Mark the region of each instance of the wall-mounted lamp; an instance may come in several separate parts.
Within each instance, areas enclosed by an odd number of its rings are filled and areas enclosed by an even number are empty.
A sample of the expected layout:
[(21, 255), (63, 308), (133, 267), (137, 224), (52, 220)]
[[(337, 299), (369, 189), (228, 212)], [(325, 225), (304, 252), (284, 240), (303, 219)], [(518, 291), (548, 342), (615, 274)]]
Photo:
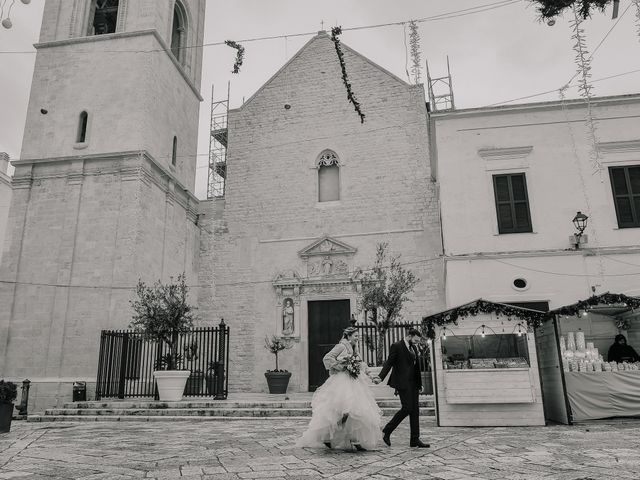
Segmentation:
[(579, 211), (578, 211), (572, 221), (577, 231), (577, 233), (570, 236), (569, 238), (571, 243), (577, 251), (580, 247), (580, 244), (585, 244), (589, 241), (587, 235), (583, 235), (584, 230), (586, 229), (588, 220), (588, 216)]

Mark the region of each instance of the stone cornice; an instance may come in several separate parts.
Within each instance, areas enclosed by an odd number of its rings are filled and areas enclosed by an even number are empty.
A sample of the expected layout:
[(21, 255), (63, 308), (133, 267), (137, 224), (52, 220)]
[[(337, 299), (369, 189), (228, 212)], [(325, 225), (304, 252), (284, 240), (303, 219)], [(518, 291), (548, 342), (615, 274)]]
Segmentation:
[[(430, 115), (433, 120), (441, 120), (466, 117), (483, 116), (491, 114), (500, 115), (510, 113), (516, 113), (532, 111), (549, 111), (563, 109), (563, 101), (548, 101), (550, 102), (528, 103), (511, 105), (491, 106), (475, 108), (455, 110), (443, 112), (432, 112)], [(590, 103), (600, 106), (610, 106), (634, 103), (640, 104), (640, 94), (594, 97)], [(586, 108), (585, 100), (581, 99), (564, 100), (564, 107), (570, 109)]]
[(523, 146), (521, 147), (491, 148), (482, 148), (478, 150), (479, 156), (486, 160), (505, 160), (526, 158), (530, 154), (533, 149), (533, 146)]
[(546, 249), (522, 251), (490, 252), (479, 252), (464, 254), (445, 254), (443, 257), (445, 261), (457, 261), (480, 260), (507, 258), (529, 258), (579, 255), (584, 256), (609, 255), (632, 254), (636, 254), (640, 253), (640, 246), (610, 246), (606, 247), (586, 248), (582, 247), (580, 250), (566, 249)]
[[(95, 154), (80, 156), (32, 159), (25, 159), (12, 162), (16, 167), (19, 176), (14, 177), (12, 184), (14, 188), (29, 188), (33, 179), (60, 178), (67, 178), (74, 183), (82, 182), (80, 177), (108, 175), (116, 174), (121, 176), (122, 181), (132, 181), (139, 180), (148, 185), (154, 184), (166, 193), (171, 190), (171, 199), (175, 201), (185, 209), (190, 218), (195, 218), (200, 201), (176, 178), (174, 174), (154, 158), (148, 151), (132, 151), (112, 152), (105, 154)], [(78, 169), (76, 165), (67, 172), (52, 174), (41, 174), (33, 172), (33, 166), (50, 163), (67, 163), (71, 165), (82, 163), (84, 168)], [(96, 163), (105, 160), (112, 160), (113, 164), (107, 167), (103, 165), (92, 167), (92, 163)], [(128, 160), (123, 162), (117, 162), (123, 159)]]
[(3, 184), (9, 186), (11, 185), (12, 178), (4, 173), (0, 172), (0, 184)]
[(632, 153), (640, 152), (640, 140), (630, 140), (628, 141), (620, 141), (597, 143), (598, 152), (599, 151), (605, 154)]
[[(119, 38), (124, 38), (149, 35), (153, 35), (186, 82), (199, 101), (204, 101), (198, 89), (189, 77), (181, 64), (177, 61), (164, 40), (155, 29), (148, 29), (131, 32), (118, 32), (109, 34), (78, 37), (33, 44), (37, 50), (62, 46), (82, 44), (104, 41)], [(126, 48), (123, 52), (127, 52)]]

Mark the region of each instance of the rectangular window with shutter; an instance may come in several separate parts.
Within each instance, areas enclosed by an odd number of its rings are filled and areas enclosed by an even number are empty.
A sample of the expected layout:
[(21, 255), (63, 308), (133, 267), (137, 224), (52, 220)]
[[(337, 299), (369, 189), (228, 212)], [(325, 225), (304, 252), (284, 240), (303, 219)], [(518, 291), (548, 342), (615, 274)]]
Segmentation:
[(627, 166), (623, 167), (610, 167), (609, 170), (618, 225), (619, 228), (629, 228), (640, 227), (640, 166)]
[(526, 184), (525, 173), (493, 175), (493, 179), (499, 234), (514, 233), (532, 232), (532, 228)]

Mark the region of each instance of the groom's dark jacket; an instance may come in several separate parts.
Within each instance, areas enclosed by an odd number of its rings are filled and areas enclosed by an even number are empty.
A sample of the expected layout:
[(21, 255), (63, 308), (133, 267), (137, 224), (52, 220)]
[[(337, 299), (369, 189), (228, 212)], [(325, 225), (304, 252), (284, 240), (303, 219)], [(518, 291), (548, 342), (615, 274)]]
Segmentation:
[[(384, 364), (379, 376), (382, 381), (385, 378), (391, 369), (392, 369), (388, 384), (389, 386), (398, 390), (408, 389), (413, 386), (419, 390), (422, 386), (419, 364), (417, 360), (417, 355), (412, 355), (403, 339), (391, 345), (388, 357)], [(413, 351), (417, 353), (417, 348)]]

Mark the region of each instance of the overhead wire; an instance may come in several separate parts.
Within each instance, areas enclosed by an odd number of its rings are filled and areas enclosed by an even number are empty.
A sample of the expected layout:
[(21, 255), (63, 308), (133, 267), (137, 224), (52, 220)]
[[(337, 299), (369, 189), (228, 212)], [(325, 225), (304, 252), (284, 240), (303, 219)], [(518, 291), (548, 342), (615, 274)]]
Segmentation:
[[(501, 0), (501, 1), (453, 11), (421, 18), (414, 21), (418, 23), (443, 20), (479, 13), (492, 10), (517, 3), (521, 3), (524, 0)], [(239, 43), (246, 43), (295, 37), (299, 37), (316, 35), (318, 31), (313, 31), (257, 37), (235, 40)], [(354, 27), (344, 27), (341, 31), (354, 31), (392, 26), (403, 25), (407, 21), (399, 21), (380, 24), (358, 26)], [(86, 51), (86, 53), (96, 54), (97, 53), (143, 53), (164, 52), (164, 49), (146, 49), (144, 50), (96, 50)], [(185, 49), (200, 48), (225, 45), (225, 41), (216, 41), (212, 42), (193, 45), (182, 47)], [(22, 51), (6, 51), (0, 51), (0, 54), (35, 54), (36, 50)], [(81, 53), (83, 52), (75, 49), (74, 53)]]

